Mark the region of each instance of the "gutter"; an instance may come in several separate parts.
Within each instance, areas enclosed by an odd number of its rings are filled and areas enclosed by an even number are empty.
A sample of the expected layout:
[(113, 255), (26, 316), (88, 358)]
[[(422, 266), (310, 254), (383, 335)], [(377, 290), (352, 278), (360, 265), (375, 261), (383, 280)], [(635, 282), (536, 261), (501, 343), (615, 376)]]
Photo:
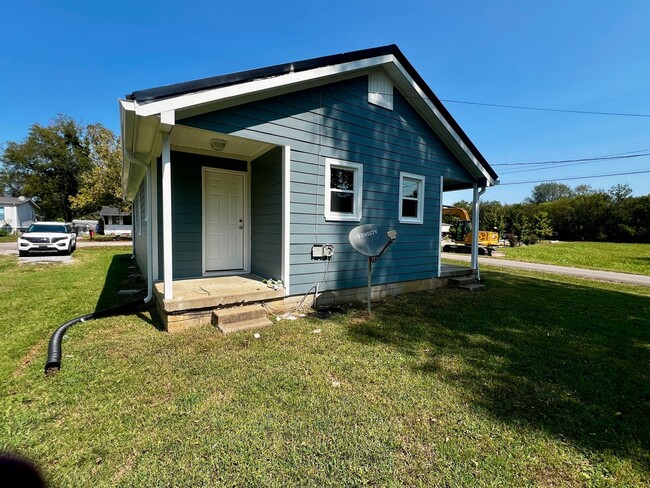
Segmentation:
[[(144, 299), (144, 303), (148, 303), (153, 297), (153, 258), (152, 254), (153, 246), (153, 234), (151, 230), (152, 214), (153, 213), (151, 204), (153, 183), (151, 180), (151, 166), (135, 158), (130, 154), (124, 150), (124, 157), (132, 164), (138, 165), (145, 168), (146, 172), (146, 210), (147, 232), (147, 295)], [(135, 234), (132, 242), (135, 244)]]

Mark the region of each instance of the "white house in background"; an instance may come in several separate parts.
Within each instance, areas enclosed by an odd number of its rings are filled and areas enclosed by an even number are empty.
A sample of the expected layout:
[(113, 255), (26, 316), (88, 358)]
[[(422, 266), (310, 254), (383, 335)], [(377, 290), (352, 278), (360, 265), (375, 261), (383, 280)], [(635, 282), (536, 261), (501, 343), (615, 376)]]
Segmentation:
[(103, 206), (99, 213), (104, 222), (104, 234), (109, 235), (128, 235), (132, 234), (132, 218), (130, 212), (123, 212), (118, 209), (111, 207)]
[(4, 229), (12, 233), (26, 230), (33, 222), (37, 220), (37, 212), (39, 208), (31, 199), (23, 196), (17, 197), (10, 197), (0, 196), (0, 229)]

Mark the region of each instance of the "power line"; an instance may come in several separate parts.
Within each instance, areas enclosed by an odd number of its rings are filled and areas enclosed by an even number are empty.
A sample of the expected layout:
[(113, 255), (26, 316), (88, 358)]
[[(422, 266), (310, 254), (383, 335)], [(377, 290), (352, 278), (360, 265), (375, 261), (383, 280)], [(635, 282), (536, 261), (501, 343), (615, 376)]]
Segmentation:
[(499, 186), (526, 184), (547, 182), (554, 181), (564, 181), (582, 179), (586, 179), (606, 177), (627, 175), (636, 174), (650, 173), (650, 170), (640, 170), (642, 171), (623, 172), (603, 174), (593, 175), (588, 175), (572, 177), (547, 179), (541, 180), (535, 180), (515, 182), (505, 183), (500, 183)]
[(486, 103), (465, 101), (446, 99), (439, 99), (446, 103), (451, 103), (481, 106), (526, 110), (550, 112), (569, 113), (592, 115), (617, 116), (630, 117), (650, 118), (650, 114), (625, 113), (617, 112), (608, 112), (586, 111), (581, 110), (559, 109), (526, 106)]
[[(611, 160), (636, 158), (641, 157), (650, 156), (650, 152), (642, 153), (638, 153), (636, 151), (628, 153), (623, 153), (601, 156), (596, 156), (588, 158), (569, 159), (561, 160), (553, 160), (529, 162), (498, 163), (492, 164), (492, 166), (516, 166), (539, 165), (550, 165), (566, 163), (591, 162)], [(639, 151), (648, 151), (646, 149)]]

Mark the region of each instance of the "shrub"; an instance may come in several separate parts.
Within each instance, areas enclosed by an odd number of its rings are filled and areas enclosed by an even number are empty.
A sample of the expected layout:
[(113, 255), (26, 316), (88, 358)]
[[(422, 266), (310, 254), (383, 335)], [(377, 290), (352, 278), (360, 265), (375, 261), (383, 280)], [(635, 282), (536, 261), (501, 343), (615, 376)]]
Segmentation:
[(535, 234), (533, 233), (529, 233), (531, 234), (527, 234), (522, 238), (522, 242), (527, 245), (533, 245), (539, 242), (540, 238)]
[(1, 228), (0, 229), (0, 237), (4, 237), (8, 235), (9, 235), (9, 231), (7, 229)]

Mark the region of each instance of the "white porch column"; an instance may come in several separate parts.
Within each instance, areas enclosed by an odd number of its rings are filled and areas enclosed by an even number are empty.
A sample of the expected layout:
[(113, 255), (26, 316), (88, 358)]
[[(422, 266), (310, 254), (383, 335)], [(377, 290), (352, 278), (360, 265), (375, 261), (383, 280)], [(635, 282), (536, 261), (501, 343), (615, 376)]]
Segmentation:
[(170, 137), (169, 132), (162, 132), (162, 193), (163, 227), (163, 252), (164, 272), (163, 276), (164, 284), (164, 299), (169, 299), (173, 298), (173, 276), (172, 253), (172, 212), (171, 189), (171, 160)]
[(474, 183), (473, 190), (473, 196), (472, 219), (472, 232), (471, 255), (471, 270), (478, 270), (478, 247), (479, 225), (479, 202), (478, 185)]
[(439, 201), (438, 232), (438, 272), (437, 276), (440, 277), (442, 269), (442, 243), (442, 215), (444, 192), (444, 177), (440, 175), (439, 184), (440, 185), (439, 192)]
[(291, 161), (291, 150), (290, 146), (282, 146), (282, 245), (281, 268), (281, 277), (285, 290), (286, 295), (289, 295), (290, 281), (290, 205), (290, 183)]
[(151, 251), (152, 257), (153, 280), (155, 281), (159, 279), (159, 261), (158, 220), (158, 187), (157, 183), (158, 179), (157, 158), (151, 158), (150, 165), (150, 171), (152, 183), (151, 189), (152, 193), (151, 201), (152, 211), (152, 218), (149, 227), (152, 233), (152, 247)]

